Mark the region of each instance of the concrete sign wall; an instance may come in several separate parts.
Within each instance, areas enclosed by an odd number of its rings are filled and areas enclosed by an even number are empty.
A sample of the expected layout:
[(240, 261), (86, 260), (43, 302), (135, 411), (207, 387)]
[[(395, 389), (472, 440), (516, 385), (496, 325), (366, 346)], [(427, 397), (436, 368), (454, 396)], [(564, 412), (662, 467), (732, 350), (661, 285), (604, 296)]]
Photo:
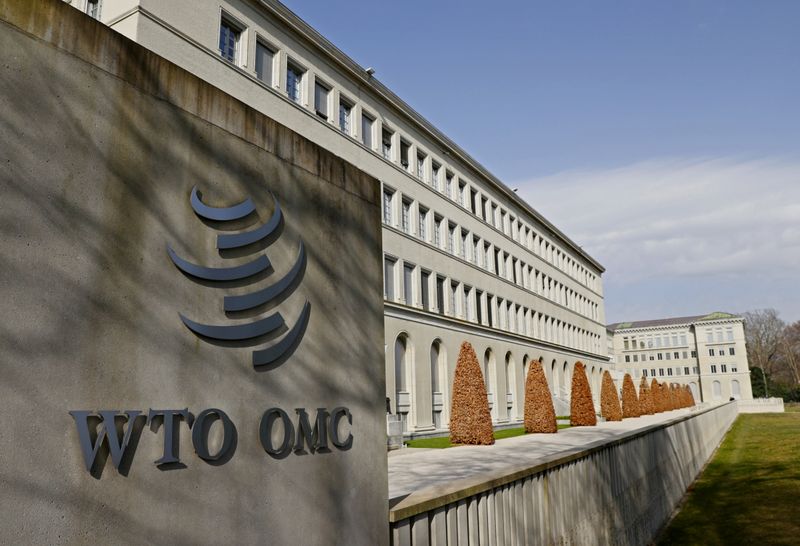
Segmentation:
[(0, 392), (0, 543), (159, 543), (382, 544), (388, 540), (387, 522), (379, 183), (355, 168), (57, 0), (0, 0), (0, 47), (7, 53), (0, 67)]

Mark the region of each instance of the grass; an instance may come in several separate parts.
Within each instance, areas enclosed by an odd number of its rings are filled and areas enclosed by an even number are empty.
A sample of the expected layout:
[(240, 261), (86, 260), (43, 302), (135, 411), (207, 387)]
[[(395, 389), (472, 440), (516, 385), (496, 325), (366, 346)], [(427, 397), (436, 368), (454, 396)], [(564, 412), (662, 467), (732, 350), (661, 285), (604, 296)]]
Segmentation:
[(800, 518), (797, 510), (800, 500), (800, 408), (794, 407), (791, 412), (780, 414), (744, 414), (739, 416), (712, 460), (696, 483), (691, 487), (686, 502), (659, 540), (660, 545), (706, 545), (755, 544), (759, 546), (800, 544)]
[(787, 412), (800, 412), (800, 403), (796, 402), (788, 402), (784, 404), (786, 413)]
[[(450, 443), (449, 436), (437, 437), (410, 440), (406, 442), (407, 447), (414, 448), (447, 448), (459, 445)], [(494, 440), (499, 440), (519, 436), (526, 434), (523, 427), (494, 430)], [(562, 429), (569, 428), (569, 425), (558, 425), (558, 430)]]

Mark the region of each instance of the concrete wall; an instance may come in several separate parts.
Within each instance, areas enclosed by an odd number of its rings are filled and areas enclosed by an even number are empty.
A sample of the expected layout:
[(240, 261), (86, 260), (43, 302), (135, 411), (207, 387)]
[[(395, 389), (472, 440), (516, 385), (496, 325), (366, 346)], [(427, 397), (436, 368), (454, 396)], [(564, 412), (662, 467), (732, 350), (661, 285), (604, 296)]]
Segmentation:
[(758, 398), (757, 399), (745, 400), (738, 400), (737, 405), (739, 413), (771, 413), (776, 412), (781, 413), (785, 411), (783, 398)]
[(687, 489), (717, 447), (737, 416), (737, 403), (726, 403), (641, 430), (635, 431), (620, 439), (587, 445), (578, 452), (559, 456), (529, 469), (516, 469), (510, 474), (487, 476), (486, 480), (461, 489), (455, 487), (451, 490), (438, 486), (436, 496), (420, 492), (415, 503), (401, 501), (391, 508), (392, 544), (398, 546), (470, 544), (484, 545), (593, 544), (639, 545), (650, 543), (668, 519)]
[[(0, 46), (7, 54), (0, 70), (0, 299), (3, 303), (0, 321), (0, 438), (0, 542), (9, 544), (160, 543), (386, 544), (386, 425), (384, 415), (383, 316), (379, 182), (325, 150), (57, 0), (0, 0)], [(129, 452), (117, 471), (102, 448), (100, 458), (106, 464), (86, 471), (71, 410), (142, 410), (186, 407), (195, 416), (209, 407), (226, 411), (238, 433), (228, 459), (209, 463), (196, 456), (190, 426), (178, 424), (179, 464), (156, 467), (164, 448), (164, 426), (154, 431), (136, 418)], [(267, 220), (275, 208), (271, 193), (280, 201), (284, 216), (275, 241), (253, 250), (270, 258), (273, 270), (249, 283), (233, 282), (219, 288), (181, 274), (167, 256), (166, 244), (191, 261), (215, 267), (241, 263), (251, 255), (217, 252), (215, 234), (224, 226), (198, 218), (189, 205), (190, 189), (197, 185), (212, 206), (229, 206), (251, 197), (257, 212), (233, 227), (241, 230)], [(347, 406), (352, 414), (352, 448), (269, 456), (261, 445), (258, 425), (266, 408), (280, 407), (294, 417), (295, 408), (306, 408), (313, 419), (316, 409)], [(256, 372), (251, 362), (253, 347), (244, 342), (209, 342), (194, 335), (181, 323), (179, 312), (202, 323), (245, 323), (275, 309), (292, 325), (307, 300), (311, 306), (310, 320), (301, 341), (278, 367)], [(276, 305), (251, 314), (225, 316), (221, 296), (270, 285), (293, 264), (301, 240), (308, 256), (303, 274)], [(214, 424), (209, 433), (212, 453), (221, 446), (221, 427)], [(261, 337), (256, 349), (283, 338)]]

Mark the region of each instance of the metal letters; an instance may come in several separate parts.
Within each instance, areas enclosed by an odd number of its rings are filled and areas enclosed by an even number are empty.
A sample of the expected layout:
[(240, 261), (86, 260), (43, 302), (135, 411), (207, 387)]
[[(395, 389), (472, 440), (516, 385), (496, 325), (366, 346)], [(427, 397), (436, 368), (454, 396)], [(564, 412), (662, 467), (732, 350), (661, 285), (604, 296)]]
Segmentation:
[[(185, 468), (180, 459), (178, 441), (181, 421), (185, 422), (191, 433), (191, 439), (195, 452), (199, 458), (212, 465), (224, 464), (232, 457), (236, 449), (238, 435), (234, 423), (223, 410), (214, 408), (203, 410), (195, 418), (188, 408), (178, 409), (150, 409), (144, 416), (140, 410), (101, 410), (96, 412), (81, 410), (68, 411), (76, 423), (79, 443), (86, 468), (91, 473), (102, 470), (104, 459), (104, 448), (110, 455), (113, 465), (120, 474), (126, 474), (122, 467), (130, 465), (141, 429), (144, 424), (150, 425), (152, 432), (156, 434), (162, 423), (164, 436), (162, 457), (153, 462), (161, 469)], [(264, 411), (259, 427), (259, 440), (264, 450), (274, 459), (283, 459), (293, 452), (299, 455), (308, 453), (317, 454), (330, 453), (329, 442), (341, 452), (352, 448), (353, 436), (351, 432), (342, 441), (339, 431), (341, 421), (344, 417), (352, 428), (353, 419), (348, 407), (336, 407), (330, 412), (325, 408), (317, 408), (313, 428), (306, 408), (295, 408), (297, 420), (295, 424), (287, 412), (277, 406)], [(218, 421), (222, 427), (222, 444), (216, 453), (211, 453), (209, 447), (209, 432), (212, 425)], [(278, 446), (273, 441), (275, 423), (281, 421)], [(122, 438), (117, 429), (117, 419), (122, 419)], [(137, 440), (131, 441), (135, 433)]]

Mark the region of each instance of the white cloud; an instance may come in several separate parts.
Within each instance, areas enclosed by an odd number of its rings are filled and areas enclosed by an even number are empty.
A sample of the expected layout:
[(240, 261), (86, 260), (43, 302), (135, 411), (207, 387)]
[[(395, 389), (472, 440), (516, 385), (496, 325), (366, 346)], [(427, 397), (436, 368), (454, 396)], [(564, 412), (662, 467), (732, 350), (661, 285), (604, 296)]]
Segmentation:
[(524, 198), (606, 267), (605, 284), (621, 286), (662, 281), (667, 278), (671, 282), (703, 276), (734, 278), (763, 284), (771, 279), (797, 278), (800, 271), (800, 160), (779, 159), (759, 160), (723, 159), (665, 159), (642, 162), (619, 168), (568, 171), (515, 184)]

